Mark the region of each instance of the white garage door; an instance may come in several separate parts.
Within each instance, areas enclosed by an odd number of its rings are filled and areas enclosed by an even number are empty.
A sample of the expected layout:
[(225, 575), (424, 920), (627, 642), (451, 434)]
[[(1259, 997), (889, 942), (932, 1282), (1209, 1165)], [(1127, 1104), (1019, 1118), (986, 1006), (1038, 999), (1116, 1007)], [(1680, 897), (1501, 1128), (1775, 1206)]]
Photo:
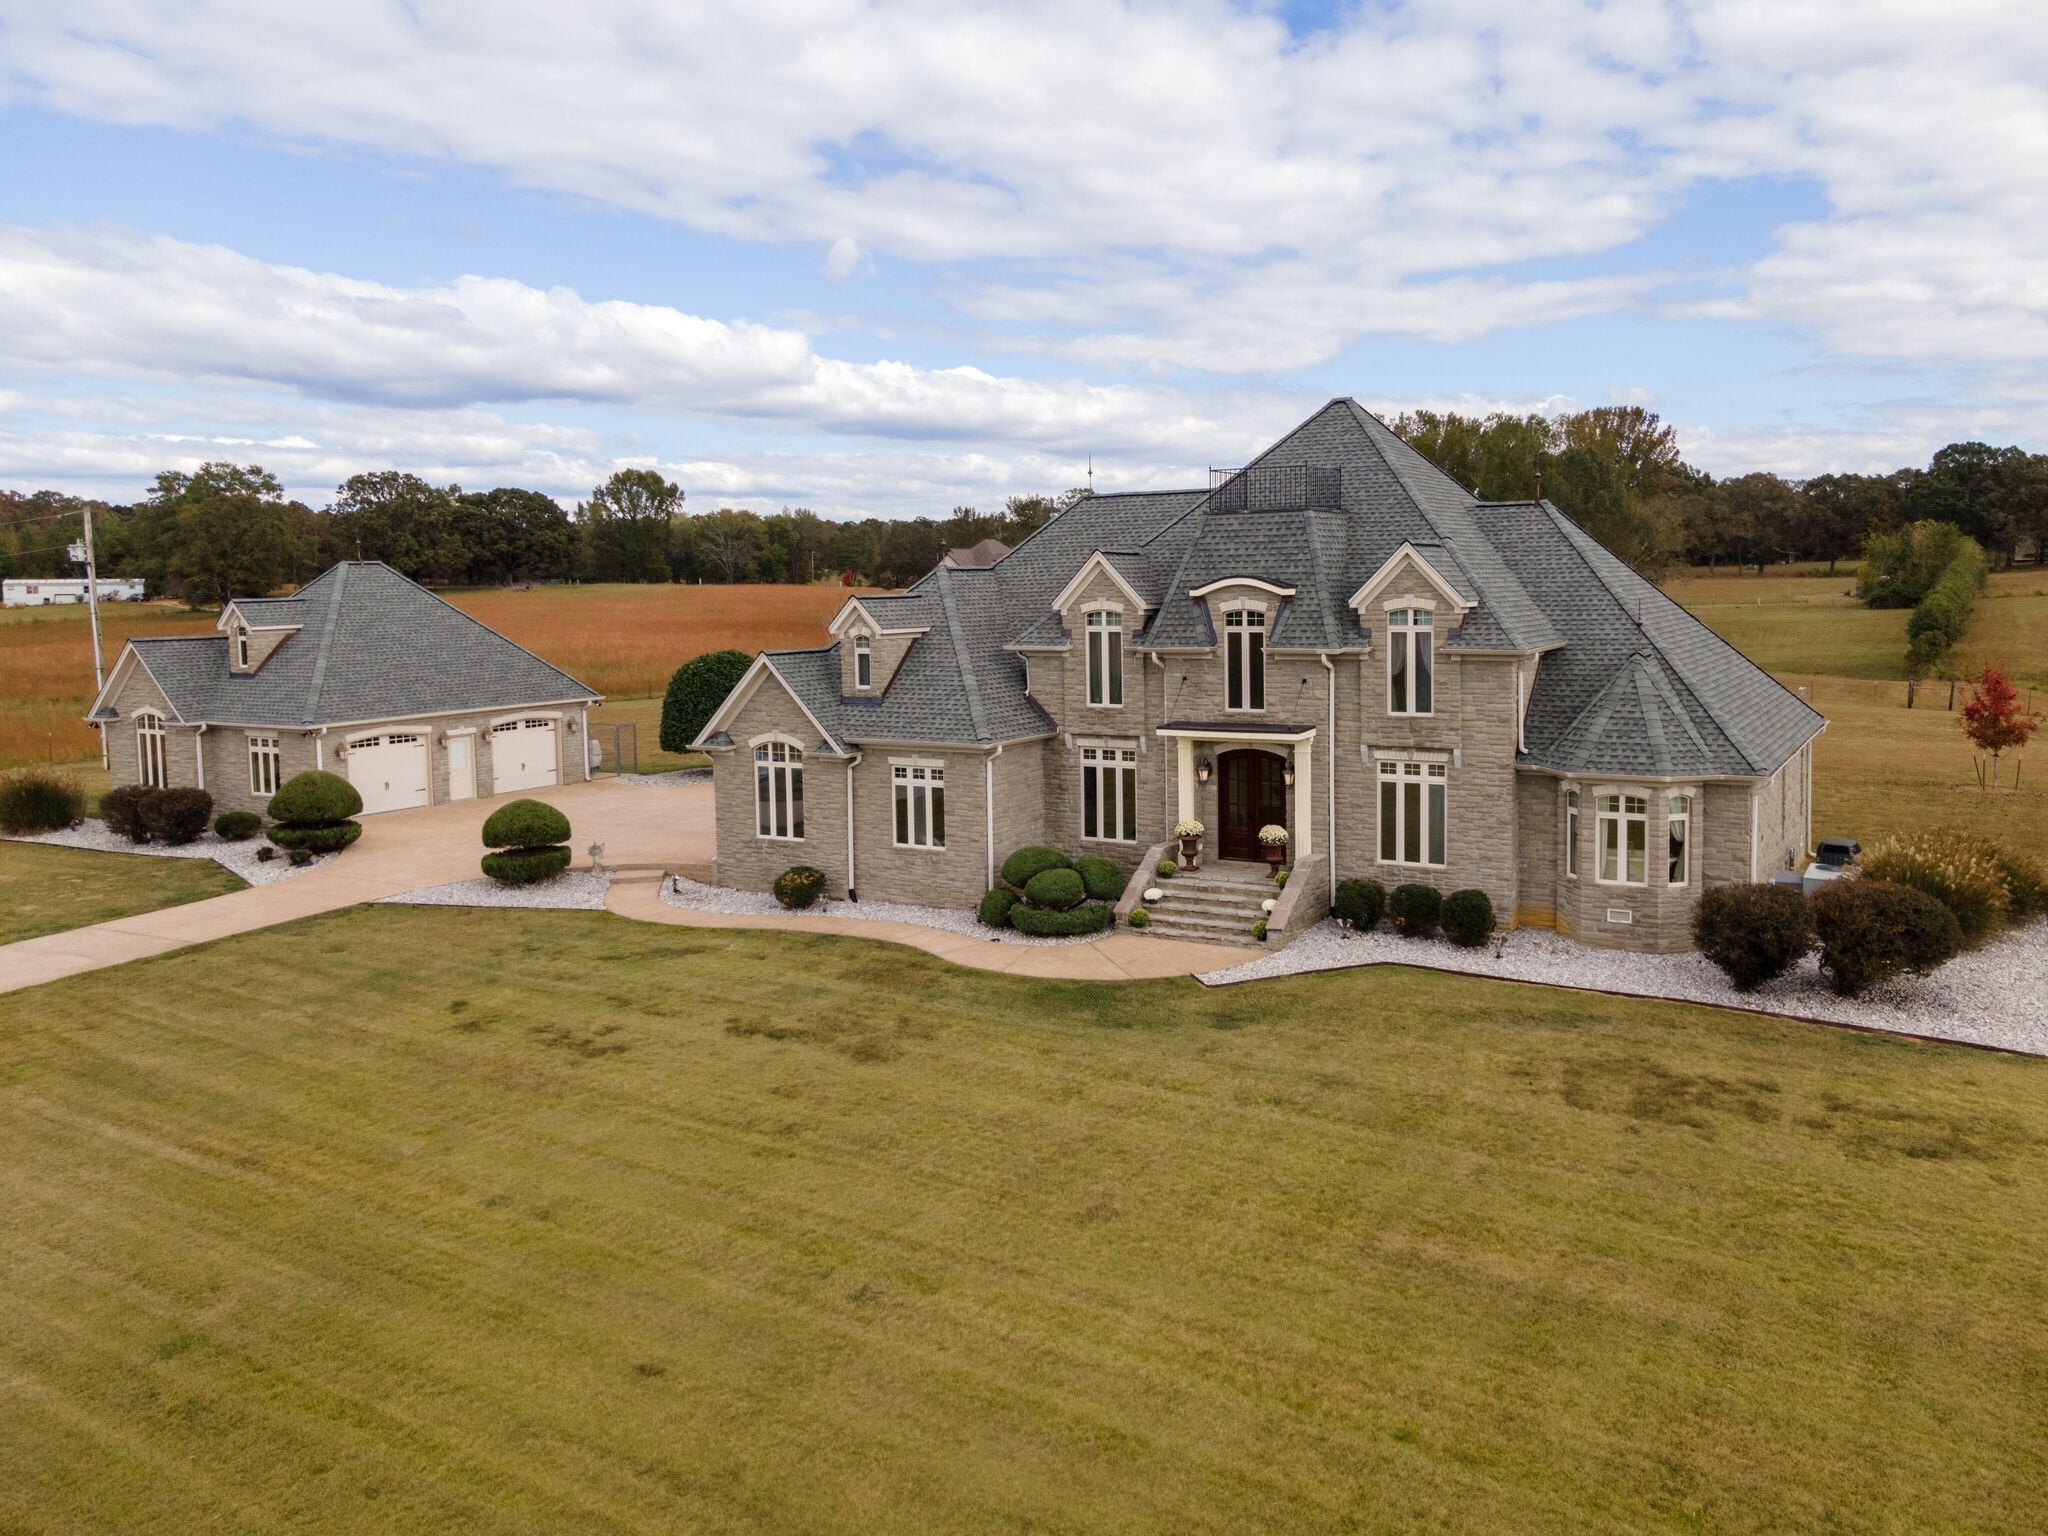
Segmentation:
[(421, 733), (389, 733), (349, 743), (346, 762), (348, 779), (362, 797), (364, 814), (424, 806), (429, 803), (429, 768), (427, 738)]
[(552, 719), (529, 718), (497, 724), (492, 730), (491, 741), (493, 756), (492, 790), (494, 795), (520, 790), (557, 785), (559, 780), (556, 744), (556, 722)]

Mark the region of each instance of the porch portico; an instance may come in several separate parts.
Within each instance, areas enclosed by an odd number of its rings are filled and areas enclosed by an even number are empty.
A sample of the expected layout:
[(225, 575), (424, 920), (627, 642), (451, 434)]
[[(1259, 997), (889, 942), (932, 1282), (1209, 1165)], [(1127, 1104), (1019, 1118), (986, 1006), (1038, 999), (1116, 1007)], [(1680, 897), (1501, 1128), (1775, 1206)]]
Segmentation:
[[(1285, 818), (1290, 834), (1288, 862), (1304, 861), (1314, 855), (1314, 744), (1318, 735), (1316, 727), (1234, 721), (1171, 721), (1157, 729), (1156, 735), (1174, 746), (1175, 817), (1179, 820), (1201, 819), (1205, 797), (1203, 785), (1220, 781), (1219, 765), (1227, 754), (1237, 751), (1264, 752), (1281, 761), (1292, 813)], [(1221, 857), (1222, 826), (1218, 815), (1209, 843), (1209, 857)]]

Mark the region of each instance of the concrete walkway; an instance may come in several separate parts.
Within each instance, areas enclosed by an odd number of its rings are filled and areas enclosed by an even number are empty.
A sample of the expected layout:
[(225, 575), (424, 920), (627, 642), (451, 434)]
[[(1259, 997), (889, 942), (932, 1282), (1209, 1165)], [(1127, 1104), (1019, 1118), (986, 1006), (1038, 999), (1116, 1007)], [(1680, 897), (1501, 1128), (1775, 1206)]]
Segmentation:
[[(1081, 946), (1024, 946), (970, 938), (898, 922), (699, 914), (664, 905), (657, 896), (662, 877), (670, 871), (709, 882), (716, 838), (709, 785), (655, 786), (607, 779), (534, 793), (567, 814), (575, 831), (573, 868), (589, 868), (591, 843), (605, 844), (604, 863), (615, 872), (607, 907), (624, 917), (671, 925), (831, 932), (908, 944), (962, 965), (1034, 976), (1111, 981), (1192, 974), (1255, 959), (1263, 950), (1152, 939), (1121, 932)], [(0, 946), (0, 994), (479, 874), (481, 824), (503, 800), (480, 800), (366, 817), (362, 838), (341, 856), (320, 868), (266, 886)]]

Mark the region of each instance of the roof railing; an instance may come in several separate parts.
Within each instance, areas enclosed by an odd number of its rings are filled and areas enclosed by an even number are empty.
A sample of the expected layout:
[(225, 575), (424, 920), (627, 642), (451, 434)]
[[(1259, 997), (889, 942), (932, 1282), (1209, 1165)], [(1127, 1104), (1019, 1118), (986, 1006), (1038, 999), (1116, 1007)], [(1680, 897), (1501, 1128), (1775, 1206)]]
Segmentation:
[(1217, 471), (1213, 469), (1209, 508), (1219, 512), (1290, 511), (1341, 506), (1343, 498), (1342, 466), (1336, 465), (1251, 466), (1216, 480)]

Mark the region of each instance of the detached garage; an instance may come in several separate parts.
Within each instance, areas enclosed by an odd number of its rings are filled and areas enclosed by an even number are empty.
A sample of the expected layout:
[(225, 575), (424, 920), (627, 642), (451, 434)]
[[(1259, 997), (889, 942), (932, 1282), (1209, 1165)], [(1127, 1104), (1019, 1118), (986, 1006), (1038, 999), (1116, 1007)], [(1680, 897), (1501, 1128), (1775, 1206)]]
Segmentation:
[(262, 811), (279, 784), (297, 773), (317, 767), (345, 775), (363, 798), (365, 814), (424, 807), (456, 799), (527, 792), (587, 778), (588, 707), (601, 701), (596, 692), (379, 562), (343, 562), (286, 599), (238, 599), (223, 609), (213, 635), (137, 639), (125, 646), (87, 720), (103, 731), (114, 782), (189, 785), (209, 791), (219, 808)]

